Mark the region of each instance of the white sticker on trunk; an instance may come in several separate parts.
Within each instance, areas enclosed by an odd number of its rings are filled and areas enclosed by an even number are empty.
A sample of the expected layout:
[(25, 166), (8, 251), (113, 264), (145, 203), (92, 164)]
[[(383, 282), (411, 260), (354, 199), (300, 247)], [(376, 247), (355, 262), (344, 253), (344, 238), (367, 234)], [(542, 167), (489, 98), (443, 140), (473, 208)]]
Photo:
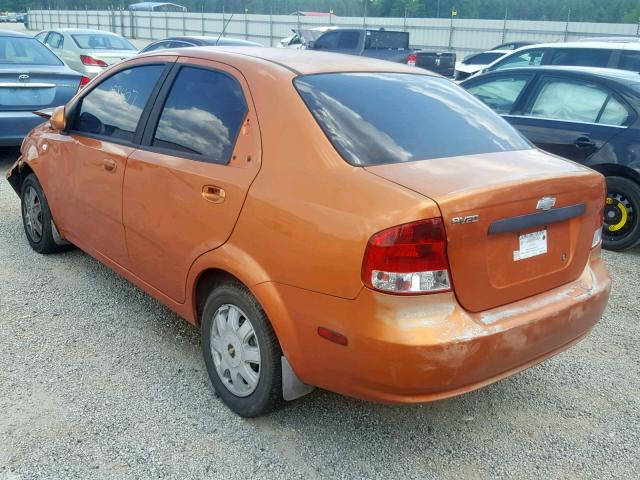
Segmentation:
[(519, 250), (513, 251), (513, 257), (514, 261), (517, 261), (547, 253), (547, 231), (545, 230), (524, 234), (519, 236)]

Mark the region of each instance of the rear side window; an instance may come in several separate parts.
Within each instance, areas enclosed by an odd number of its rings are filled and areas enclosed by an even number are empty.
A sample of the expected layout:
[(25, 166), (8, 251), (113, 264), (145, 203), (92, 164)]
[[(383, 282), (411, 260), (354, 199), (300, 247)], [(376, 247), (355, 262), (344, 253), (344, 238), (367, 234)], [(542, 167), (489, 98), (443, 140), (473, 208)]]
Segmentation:
[(611, 54), (611, 50), (603, 49), (571, 48), (562, 48), (558, 49), (555, 49), (550, 62), (551, 65), (574, 66), (607, 67)]
[(62, 48), (64, 44), (64, 37), (60, 34), (56, 32), (51, 32), (47, 38), (45, 44), (50, 47), (53, 48)]
[(107, 137), (127, 142), (133, 141), (134, 135), (143, 110), (155, 85), (164, 69), (164, 65), (151, 65), (136, 67), (118, 72), (105, 80), (83, 97), (74, 130), (79, 132)]
[(623, 51), (621, 53), (619, 66), (617, 68), (639, 72), (640, 72), (640, 51)]
[(629, 117), (626, 107), (622, 104), (605, 89), (593, 84), (565, 79), (548, 79), (542, 86), (527, 113), (531, 116), (566, 121), (594, 123), (602, 123), (612, 125), (624, 125)]
[(516, 100), (532, 76), (530, 75), (507, 75), (496, 78), (489, 78), (488, 80), (477, 83), (467, 88), (467, 91), (481, 100), (495, 111), (502, 114), (506, 114), (510, 113)]
[(500, 61), (493, 66), (492, 70), (497, 70), (509, 68), (532, 66), (539, 66), (542, 62), (543, 56), (547, 50), (541, 49), (536, 50), (532, 49), (517, 53), (515, 53)]
[(152, 144), (154, 147), (182, 154), (194, 155), (203, 160), (215, 163), (225, 164), (229, 162), (240, 128), (248, 110), (242, 90), (238, 82), (229, 75), (221, 72), (193, 67), (183, 67), (176, 78), (161, 113)]
[(425, 75), (392, 73), (334, 73), (302, 76), (293, 81), (302, 98), (338, 152), (352, 165), (369, 165), (433, 159), (443, 157), (527, 149), (531, 146), (505, 121), (478, 101), (448, 80)]
[(328, 32), (323, 35), (315, 41), (314, 47), (317, 49), (338, 49), (338, 43), (340, 39), (340, 32)]
[(505, 55), (505, 53), (499, 52), (484, 52), (479, 54), (474, 55), (466, 59), (462, 63), (469, 65), (487, 65), (493, 62), (501, 57)]

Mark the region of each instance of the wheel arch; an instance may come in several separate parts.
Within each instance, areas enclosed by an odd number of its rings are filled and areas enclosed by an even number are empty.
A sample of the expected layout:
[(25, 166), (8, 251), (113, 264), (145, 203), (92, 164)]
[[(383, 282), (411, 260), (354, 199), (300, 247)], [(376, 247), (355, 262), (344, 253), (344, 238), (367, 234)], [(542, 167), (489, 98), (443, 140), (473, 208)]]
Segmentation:
[(619, 176), (633, 181), (640, 184), (640, 172), (634, 169), (627, 166), (615, 164), (599, 164), (590, 166), (592, 169), (604, 175), (605, 177), (610, 176)]

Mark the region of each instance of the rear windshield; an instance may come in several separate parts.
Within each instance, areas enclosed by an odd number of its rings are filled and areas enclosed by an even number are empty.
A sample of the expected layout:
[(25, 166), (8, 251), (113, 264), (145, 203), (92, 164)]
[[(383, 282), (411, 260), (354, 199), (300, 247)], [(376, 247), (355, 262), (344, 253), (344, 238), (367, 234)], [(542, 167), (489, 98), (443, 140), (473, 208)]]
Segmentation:
[(362, 166), (486, 153), (529, 149), (531, 145), (505, 121), (483, 104), (449, 80), (425, 75), (392, 73), (333, 73), (300, 76), (293, 82), (304, 101), (336, 149), (349, 164)]
[(12, 37), (9, 36), (5, 37), (0, 37), (0, 64), (42, 65), (53, 65), (58, 66), (63, 64), (60, 59), (45, 46), (34, 38), (30, 38)]
[(380, 30), (368, 30), (366, 33), (365, 49), (408, 49), (409, 45), (409, 32), (396, 32)]
[(122, 50), (138, 50), (132, 44), (125, 39), (121, 37), (113, 35), (97, 34), (77, 34), (71, 35), (77, 46), (81, 49), (95, 50), (99, 49)]

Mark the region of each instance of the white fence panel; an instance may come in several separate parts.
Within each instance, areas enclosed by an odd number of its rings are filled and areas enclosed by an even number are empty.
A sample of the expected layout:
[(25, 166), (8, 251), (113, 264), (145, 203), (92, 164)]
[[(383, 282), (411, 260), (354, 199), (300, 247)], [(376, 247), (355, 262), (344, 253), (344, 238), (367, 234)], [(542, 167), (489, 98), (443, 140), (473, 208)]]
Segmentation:
[(518, 41), (554, 42), (575, 40), (587, 36), (640, 36), (640, 24), (624, 24), (499, 20), (465, 19), (345, 17), (309, 17), (289, 15), (270, 15), (206, 13), (162, 13), (158, 12), (31, 10), (29, 14), (29, 29), (36, 31), (51, 28), (90, 28), (112, 31), (133, 39), (142, 40), (155, 40), (170, 36), (195, 35), (219, 36), (226, 24), (225, 36), (251, 40), (267, 46), (276, 46), (281, 38), (290, 36), (294, 28), (332, 25), (375, 28), (409, 31), (411, 47), (450, 50), (461, 56), (474, 52), (485, 50), (503, 42)]

